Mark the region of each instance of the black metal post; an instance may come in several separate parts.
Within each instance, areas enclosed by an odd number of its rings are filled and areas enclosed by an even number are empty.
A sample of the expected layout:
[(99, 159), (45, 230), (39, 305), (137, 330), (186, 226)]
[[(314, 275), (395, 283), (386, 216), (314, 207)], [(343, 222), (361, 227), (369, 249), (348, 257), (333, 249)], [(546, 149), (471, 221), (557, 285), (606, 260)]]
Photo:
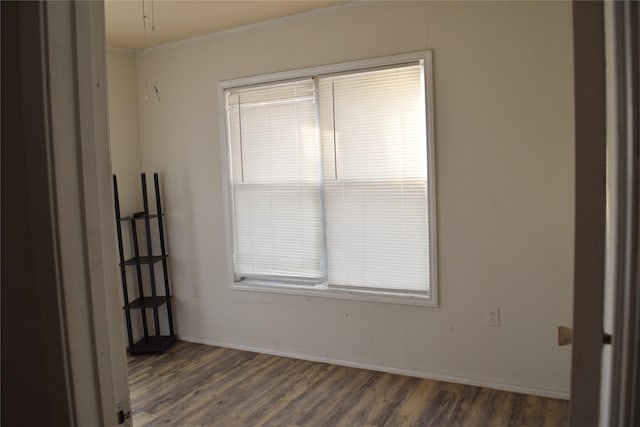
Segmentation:
[(153, 302), (152, 307), (153, 311), (154, 323), (157, 337), (161, 336), (157, 302), (157, 298), (155, 281), (155, 277), (152, 246), (150, 225), (148, 203), (147, 194), (146, 177), (145, 173), (141, 173), (141, 177), (144, 208), (144, 218), (147, 246), (147, 253), (149, 258), (149, 267), (150, 283)]
[(161, 247), (162, 263), (164, 278), (165, 295), (167, 296), (166, 306), (167, 308), (168, 320), (170, 335), (174, 336), (174, 330), (170, 292), (168, 273), (166, 250), (165, 243), (161, 201), (160, 195), (158, 173), (154, 173), (154, 185), (155, 189), (156, 205), (158, 217), (159, 238)]
[[(138, 289), (138, 294), (140, 299), (141, 307), (140, 311), (144, 334), (145, 338), (149, 337), (148, 329), (145, 306), (144, 305), (144, 294), (142, 276), (140, 264), (138, 261), (135, 265), (136, 269)], [(134, 254), (136, 259), (139, 259), (139, 249), (137, 232), (136, 219), (133, 214), (130, 221), (131, 226), (132, 236), (134, 247)]]
[(129, 304), (125, 264), (122, 237), (121, 222), (119, 200), (116, 174), (113, 174), (113, 181), (115, 208), (115, 214), (117, 233), (117, 238), (119, 251), (121, 278), (122, 286), (123, 290), (125, 315), (126, 324), (128, 335), (129, 353), (133, 355), (134, 349), (134, 345), (130, 312), (128, 306)]

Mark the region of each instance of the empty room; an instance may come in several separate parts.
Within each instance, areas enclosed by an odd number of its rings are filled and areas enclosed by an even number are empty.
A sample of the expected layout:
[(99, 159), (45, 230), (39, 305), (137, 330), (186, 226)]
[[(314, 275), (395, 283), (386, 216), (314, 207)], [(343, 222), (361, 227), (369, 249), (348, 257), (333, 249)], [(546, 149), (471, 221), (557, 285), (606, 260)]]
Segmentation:
[[(232, 22), (263, 13), (317, 7), (312, 3), (106, 3), (110, 136), (113, 168), (118, 180), (121, 216), (143, 210), (139, 173), (160, 174), (175, 333), (180, 341), (158, 357), (132, 356), (130, 362), (133, 422), (225, 425), (428, 425), (477, 424), (560, 424), (566, 419), (567, 403), (538, 397), (568, 399), (571, 348), (556, 345), (556, 326), (571, 324), (573, 275), (573, 97), (571, 4), (567, 3), (493, 3), (365, 2), (317, 5), (323, 8), (166, 43), (163, 34), (187, 34), (203, 22)], [(391, 377), (291, 360), (276, 362), (266, 354), (414, 377)], [(430, 390), (415, 377), (486, 387), (481, 389), (444, 384)], [(135, 268), (127, 269), (130, 299), (138, 295)], [(142, 335), (138, 310), (131, 311), (134, 344)], [(170, 335), (164, 305), (158, 308), (161, 335)], [(158, 289), (163, 285), (161, 263), (154, 271)], [(147, 309), (149, 335), (154, 334), (153, 310)], [(129, 244), (127, 222), (122, 227), (125, 250)], [(216, 365), (235, 366), (231, 377)], [(259, 354), (234, 353), (216, 348), (238, 349)], [(529, 395), (494, 392), (495, 388)]]
[[(47, 341), (46, 361), (36, 354), (26, 359), (4, 350), (26, 340), (12, 331), (7, 320), (21, 305), (5, 306), (5, 246), (3, 237), (3, 386), (21, 384), (14, 399), (27, 398), (38, 375), (50, 378), (37, 403), (66, 425), (197, 426), (607, 426), (609, 420), (625, 420), (621, 378), (631, 362), (610, 349), (615, 330), (635, 330), (618, 315), (633, 295), (619, 291), (638, 276), (619, 274), (633, 257), (622, 255), (624, 228), (617, 203), (625, 200), (621, 178), (633, 165), (613, 160), (618, 152), (609, 126), (623, 103), (615, 49), (629, 10), (614, 4), (531, 1), (139, 1), (12, 3), (3, 9), (3, 52), (20, 62), (21, 88), (32, 78), (44, 84), (21, 92), (19, 97), (43, 96), (42, 110), (24, 107), (11, 121), (28, 144), (29, 159), (3, 172), (3, 207), (6, 182), (23, 182), (26, 209), (44, 197), (51, 209), (7, 223), (7, 234), (30, 226), (28, 236), (50, 236), (31, 224), (40, 221), (52, 230), (50, 240), (24, 240), (22, 254), (47, 245), (56, 256), (27, 261), (33, 283), (57, 277), (48, 294), (36, 299), (41, 314), (31, 320), (33, 331), (57, 330)], [(4, 46), (13, 16), (20, 51)], [(12, 367), (22, 363), (38, 367), (23, 382)], [(2, 423), (16, 419), (3, 390)], [(33, 116), (46, 118), (29, 129), (24, 123)], [(31, 301), (28, 288), (10, 294)]]

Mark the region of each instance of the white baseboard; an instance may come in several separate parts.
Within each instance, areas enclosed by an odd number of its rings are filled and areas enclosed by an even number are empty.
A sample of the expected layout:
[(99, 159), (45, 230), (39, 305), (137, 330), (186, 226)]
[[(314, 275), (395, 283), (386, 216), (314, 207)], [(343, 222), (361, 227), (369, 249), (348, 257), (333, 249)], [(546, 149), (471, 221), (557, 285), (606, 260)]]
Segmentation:
[(312, 354), (281, 351), (212, 340), (179, 335), (178, 339), (183, 341), (253, 352), (298, 359), (363, 369), (440, 381), (474, 386), (551, 398), (569, 400), (569, 393), (566, 391), (536, 387), (524, 386), (472, 378), (408, 369), (397, 368), (366, 363), (356, 362), (328, 357), (317, 356)]

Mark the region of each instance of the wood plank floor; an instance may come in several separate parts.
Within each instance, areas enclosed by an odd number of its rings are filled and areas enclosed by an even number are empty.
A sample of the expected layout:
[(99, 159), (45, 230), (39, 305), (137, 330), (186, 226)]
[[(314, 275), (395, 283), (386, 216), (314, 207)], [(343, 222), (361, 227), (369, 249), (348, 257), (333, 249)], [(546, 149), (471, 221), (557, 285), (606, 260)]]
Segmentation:
[(566, 426), (568, 405), (565, 401), (358, 369), (177, 341), (164, 355), (130, 357), (128, 361), (134, 426), (225, 426), (474, 426)]

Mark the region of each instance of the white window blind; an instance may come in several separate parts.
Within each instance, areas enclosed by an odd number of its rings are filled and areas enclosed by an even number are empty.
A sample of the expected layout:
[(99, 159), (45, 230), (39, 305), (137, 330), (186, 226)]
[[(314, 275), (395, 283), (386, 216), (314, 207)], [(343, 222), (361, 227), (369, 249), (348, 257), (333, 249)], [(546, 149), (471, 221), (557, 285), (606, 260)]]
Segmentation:
[(234, 274), (242, 277), (322, 280), (321, 264), (322, 234), (321, 229), (319, 148), (313, 79), (240, 89), (227, 92), (228, 129), (231, 149), (235, 233)]
[(304, 284), (313, 283), (315, 289), (327, 288), (419, 293), (431, 296), (430, 270), (429, 199), (425, 89), (423, 60), (404, 64), (315, 76), (295, 81), (275, 82), (225, 90), (232, 185), (234, 240), (234, 271), (237, 282), (246, 279), (261, 282)]
[(328, 280), (329, 285), (364, 288), (415, 291), (429, 291), (428, 207), (425, 96), (422, 65), (412, 65), (380, 70), (319, 78), (320, 119), (322, 134)]

